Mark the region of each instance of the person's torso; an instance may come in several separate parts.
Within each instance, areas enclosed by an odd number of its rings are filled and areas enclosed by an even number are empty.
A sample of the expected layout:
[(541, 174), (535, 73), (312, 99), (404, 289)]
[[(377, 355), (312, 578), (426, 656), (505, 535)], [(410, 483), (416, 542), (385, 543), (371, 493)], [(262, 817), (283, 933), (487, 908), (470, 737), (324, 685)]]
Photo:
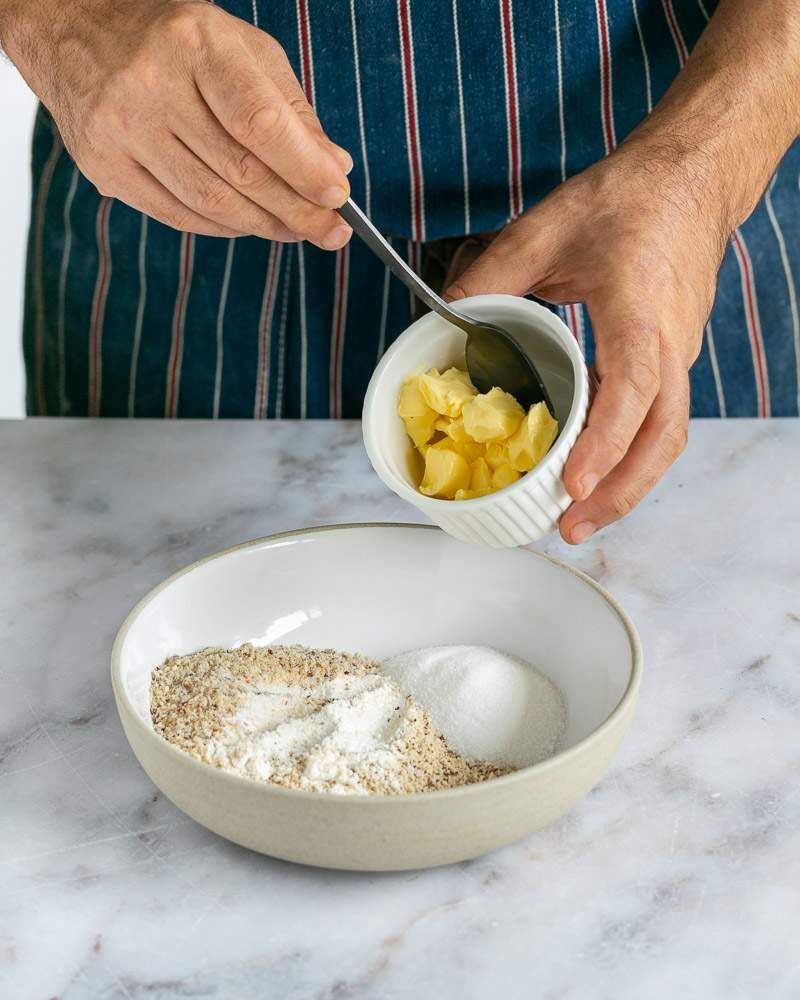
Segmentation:
[(562, 180), (602, 157), (640, 122), (669, 85), (704, 28), (717, 0), (364, 0), (221, 0), (219, 5), (268, 32), (282, 43), (327, 132), (354, 155), (353, 194), (385, 231), (419, 240), (494, 229), (537, 201)]

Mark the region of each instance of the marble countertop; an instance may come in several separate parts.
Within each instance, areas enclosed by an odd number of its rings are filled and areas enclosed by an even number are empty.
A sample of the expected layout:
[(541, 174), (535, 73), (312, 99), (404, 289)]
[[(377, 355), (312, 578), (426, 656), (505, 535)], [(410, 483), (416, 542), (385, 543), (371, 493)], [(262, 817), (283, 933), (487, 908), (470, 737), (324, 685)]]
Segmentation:
[(543, 547), (589, 572), (621, 600), (639, 627), (645, 650), (645, 678), (634, 726), (605, 780), (562, 821), (514, 846), (471, 862), (429, 871), (377, 876), (321, 871), (272, 860), (232, 845), (191, 822), (155, 790), (129, 751), (113, 703), (107, 665), (114, 633), (130, 606), (157, 581), (203, 554), (265, 533), (327, 522), (420, 519), (371, 474), (356, 424), (180, 423), (44, 421), (0, 423), (2, 559), (0, 586), (0, 996), (14, 1000), (205, 997), (262, 1000), (547, 998), (551, 1000), (707, 1000), (800, 997), (800, 579), (800, 421), (695, 423), (688, 450), (652, 496), (630, 518), (574, 551), (554, 537)]

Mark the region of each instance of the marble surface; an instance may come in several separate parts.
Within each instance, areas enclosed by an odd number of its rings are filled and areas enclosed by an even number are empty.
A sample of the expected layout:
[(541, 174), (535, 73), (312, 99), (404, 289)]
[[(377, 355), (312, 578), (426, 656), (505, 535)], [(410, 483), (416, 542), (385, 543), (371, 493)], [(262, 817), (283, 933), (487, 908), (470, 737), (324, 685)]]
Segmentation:
[(334, 521), (418, 519), (415, 511), (388, 493), (368, 467), (356, 424), (153, 423), (33, 421), (0, 423), (3, 558), (0, 585), (0, 996), (14, 1000), (211, 997), (239, 1000), (340, 1000), (344, 998), (528, 998), (612, 1000), (800, 997), (800, 574), (800, 422), (695, 423), (689, 449), (648, 501), (627, 520), (574, 551), (553, 537), (546, 550), (572, 561), (611, 589), (631, 613), (642, 634), (647, 665), (638, 716), (606, 780), (560, 823), (490, 857), (437, 870), (390, 875), (336, 874), (273, 861), (227, 843), (189, 820), (156, 792), (128, 749), (113, 704), (107, 665), (114, 632), (134, 601), (164, 576), (205, 553), (269, 532)]

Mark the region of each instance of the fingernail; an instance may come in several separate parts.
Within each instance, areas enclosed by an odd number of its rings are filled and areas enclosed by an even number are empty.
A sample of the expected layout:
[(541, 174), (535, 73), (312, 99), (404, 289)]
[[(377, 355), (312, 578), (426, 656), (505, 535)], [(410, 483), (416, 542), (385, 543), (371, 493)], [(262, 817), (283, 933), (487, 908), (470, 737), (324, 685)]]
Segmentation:
[(590, 473), (583, 476), (580, 481), (581, 496), (580, 499), (585, 499), (593, 492), (599, 481), (599, 476), (594, 473)]
[(352, 171), (354, 164), (352, 157), (346, 150), (341, 147), (334, 145), (333, 148), (335, 154), (346, 174), (348, 174)]
[(344, 224), (340, 224), (333, 227), (322, 240), (322, 244), (323, 248), (330, 250), (338, 249), (345, 245), (350, 236), (352, 231), (350, 227)]
[(571, 539), (574, 544), (580, 544), (587, 540), (598, 529), (594, 523), (586, 521), (580, 523), (574, 527), (571, 533)]
[(319, 200), (319, 204), (323, 207), (330, 209), (335, 209), (344, 204), (348, 197), (348, 191), (344, 188), (336, 186), (328, 189), (322, 193)]

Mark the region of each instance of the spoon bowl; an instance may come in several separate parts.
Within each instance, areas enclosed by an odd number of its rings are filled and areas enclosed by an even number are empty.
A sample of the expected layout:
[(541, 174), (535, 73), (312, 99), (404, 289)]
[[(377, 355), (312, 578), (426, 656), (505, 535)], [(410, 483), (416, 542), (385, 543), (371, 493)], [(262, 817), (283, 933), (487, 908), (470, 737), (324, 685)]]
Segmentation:
[(483, 394), (497, 386), (514, 396), (524, 409), (541, 401), (545, 402), (552, 416), (555, 412), (552, 401), (545, 385), (532, 359), (510, 332), (492, 323), (470, 317), (453, 308), (431, 289), (396, 252), (363, 212), (352, 200), (348, 199), (337, 211), (368, 246), (404, 284), (434, 312), (466, 333), (467, 337), (465, 356), (468, 373), (474, 385)]

